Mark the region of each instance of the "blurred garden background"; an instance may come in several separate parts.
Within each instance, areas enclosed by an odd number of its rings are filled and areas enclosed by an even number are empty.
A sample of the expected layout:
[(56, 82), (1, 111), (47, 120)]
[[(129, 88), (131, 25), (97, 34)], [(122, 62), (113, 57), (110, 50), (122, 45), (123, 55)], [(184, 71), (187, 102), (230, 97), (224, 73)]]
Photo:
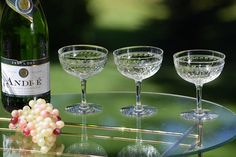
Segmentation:
[[(220, 51), (226, 54), (226, 63), (223, 71), (219, 78), (205, 85), (203, 89), (203, 98), (218, 103), (227, 107), (236, 112), (236, 74), (235, 70), (236, 60), (236, 0), (59, 0), (41, 0), (42, 5), (48, 22), (50, 42), (51, 74), (51, 86), (52, 94), (80, 92), (80, 86), (79, 79), (65, 73), (60, 66), (58, 60), (57, 51), (60, 47), (71, 44), (93, 44), (106, 47), (110, 53), (109, 60), (104, 70), (99, 74), (88, 80), (87, 92), (93, 92), (116, 91), (134, 91), (134, 81), (124, 77), (117, 71), (113, 61), (112, 51), (121, 47), (135, 45), (150, 45), (159, 47), (164, 50), (164, 59), (161, 69), (152, 77), (144, 81), (142, 91), (151, 92), (160, 92), (191, 96), (195, 97), (195, 89), (193, 85), (181, 79), (175, 71), (172, 56), (177, 51), (196, 48), (209, 49)], [(206, 153), (204, 157), (235, 157), (236, 140), (218, 149)], [(0, 0), (1, 4), (1, 11), (5, 0)]]

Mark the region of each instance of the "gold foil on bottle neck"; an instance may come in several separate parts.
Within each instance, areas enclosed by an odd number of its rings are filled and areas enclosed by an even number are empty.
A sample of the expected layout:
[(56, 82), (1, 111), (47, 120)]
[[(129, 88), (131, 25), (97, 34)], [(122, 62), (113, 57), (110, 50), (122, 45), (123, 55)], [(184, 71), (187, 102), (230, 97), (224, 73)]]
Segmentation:
[(26, 10), (30, 9), (31, 5), (30, 1), (28, 0), (19, 0), (18, 4), (20, 8), (20, 9), (25, 10)]

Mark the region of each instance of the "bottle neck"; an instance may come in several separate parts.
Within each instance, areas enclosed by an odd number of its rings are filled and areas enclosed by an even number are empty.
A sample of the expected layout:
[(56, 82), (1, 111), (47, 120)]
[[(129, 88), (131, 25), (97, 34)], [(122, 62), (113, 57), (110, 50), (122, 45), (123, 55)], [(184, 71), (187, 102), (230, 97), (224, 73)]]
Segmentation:
[(16, 12), (20, 14), (32, 22), (33, 20), (33, 13), (35, 6), (35, 5), (39, 5), (40, 3), (40, 1), (38, 0), (6, 0), (6, 4), (12, 9)]

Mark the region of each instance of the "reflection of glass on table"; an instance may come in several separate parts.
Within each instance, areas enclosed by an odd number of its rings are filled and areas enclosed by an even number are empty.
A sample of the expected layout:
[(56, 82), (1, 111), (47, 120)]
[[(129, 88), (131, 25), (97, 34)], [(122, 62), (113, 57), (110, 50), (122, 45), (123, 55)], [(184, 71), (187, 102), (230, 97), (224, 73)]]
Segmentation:
[(136, 142), (133, 144), (126, 146), (118, 153), (118, 157), (159, 157), (160, 155), (160, 154), (156, 148), (150, 144), (143, 143), (142, 139), (141, 124), (141, 118), (140, 116), (136, 116), (136, 121), (137, 119), (136, 125), (137, 129), (136, 138)]
[(96, 143), (88, 140), (87, 131), (87, 126), (86, 115), (84, 114), (85, 115), (81, 115), (82, 120), (81, 135), (81, 141), (77, 143), (74, 143), (68, 147), (65, 151), (66, 154), (69, 154), (73, 156), (85, 155), (100, 156), (107, 156), (107, 154), (104, 148)]

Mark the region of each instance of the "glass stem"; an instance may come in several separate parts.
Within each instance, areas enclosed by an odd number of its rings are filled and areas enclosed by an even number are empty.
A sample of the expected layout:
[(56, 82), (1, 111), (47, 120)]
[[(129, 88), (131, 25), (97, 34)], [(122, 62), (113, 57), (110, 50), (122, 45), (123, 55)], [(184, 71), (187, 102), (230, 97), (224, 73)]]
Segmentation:
[(141, 111), (142, 110), (141, 99), (140, 97), (141, 93), (141, 81), (135, 81), (136, 87), (136, 103), (135, 110), (137, 111)]
[(85, 79), (81, 79), (81, 92), (82, 90), (81, 99), (81, 105), (82, 107), (86, 107), (86, 102), (87, 104), (86, 99), (86, 80)]
[(196, 99), (197, 103), (196, 101), (197, 105), (196, 112), (197, 114), (201, 114), (202, 112), (202, 85), (196, 85)]

